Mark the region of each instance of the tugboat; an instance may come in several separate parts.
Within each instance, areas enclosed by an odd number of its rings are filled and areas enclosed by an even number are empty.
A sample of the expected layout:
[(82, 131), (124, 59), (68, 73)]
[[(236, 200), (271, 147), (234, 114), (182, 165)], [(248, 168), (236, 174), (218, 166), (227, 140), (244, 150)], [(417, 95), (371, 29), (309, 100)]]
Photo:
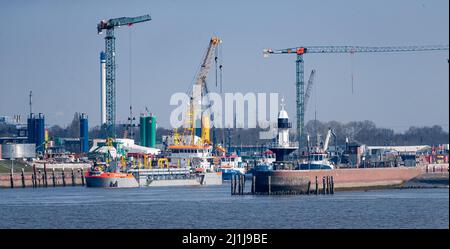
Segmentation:
[(139, 187), (138, 181), (136, 179), (131, 173), (125, 173), (121, 172), (117, 166), (115, 160), (109, 165), (104, 162), (96, 162), (85, 175), (86, 182), (86, 186), (89, 187), (112, 188), (130, 188)]
[(230, 156), (224, 155), (220, 157), (220, 163), (219, 167), (222, 173), (222, 180), (231, 180), (234, 175), (243, 175), (247, 172), (246, 171), (245, 167), (243, 167), (242, 162), (242, 158), (235, 154), (231, 154)]

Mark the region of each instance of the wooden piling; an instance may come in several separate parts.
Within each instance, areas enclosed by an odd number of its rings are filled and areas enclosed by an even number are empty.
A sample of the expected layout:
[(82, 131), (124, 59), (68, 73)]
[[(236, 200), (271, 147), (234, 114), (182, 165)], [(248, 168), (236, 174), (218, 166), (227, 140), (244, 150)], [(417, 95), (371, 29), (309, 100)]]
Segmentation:
[(245, 192), (245, 177), (246, 176), (242, 175), (242, 196)]
[(235, 176), (237, 177), (238, 181), (238, 195), (240, 195), (241, 194), (241, 190), (242, 186), (241, 179), (240, 175), (236, 174)]
[(74, 171), (72, 167), (71, 172), (72, 187), (73, 186), (75, 186), (76, 185)]
[(32, 173), (32, 187), (35, 188), (35, 182), (34, 177), (35, 179), (34, 173)]
[(235, 194), (234, 193), (234, 187), (233, 189), (234, 184), (233, 186), (234, 180), (232, 175), (231, 180), (230, 186), (231, 188), (231, 195)]
[(331, 194), (334, 194), (334, 177), (333, 176), (329, 177), (332, 179), (330, 179), (331, 181)]
[(268, 194), (271, 195), (271, 177), (269, 174), (268, 179)]
[(81, 180), (82, 186), (85, 186), (85, 182), (83, 169), (81, 167), (80, 172), (81, 176)]
[(307, 195), (311, 194), (310, 193), (311, 181), (308, 181)]
[(33, 166), (33, 177), (34, 175), (33, 180), (33, 185), (35, 189), (37, 186), (37, 181), (36, 168), (34, 163)]
[(232, 178), (234, 178), (233, 189), (234, 187), (234, 194), (236, 194), (237, 190), (237, 179), (236, 175), (232, 175)]
[(251, 190), (252, 194), (255, 194), (256, 192), (255, 186), (256, 180), (256, 176), (254, 175), (252, 175), (252, 186)]
[(25, 183), (25, 179), (24, 168), (22, 168), (21, 171), (21, 175), (22, 187), (25, 188), (26, 187)]
[(328, 175), (326, 178), (326, 194), (329, 194), (330, 192), (330, 178)]
[(43, 183), (47, 189), (48, 186), (47, 175), (47, 173), (46, 162), (45, 164), (44, 162), (44, 178), (45, 178), (43, 182)]
[(67, 186), (66, 185), (65, 176), (64, 168), (62, 171), (62, 179), (63, 187)]
[(326, 183), (325, 176), (323, 176), (323, 182), (322, 180), (323, 185), (322, 190), (322, 194), (325, 195), (326, 189)]
[(42, 179), (41, 170), (38, 170), (38, 172), (39, 176), (37, 177), (38, 181), (38, 187), (41, 187), (41, 181)]
[(52, 168), (52, 179), (53, 187), (56, 187), (56, 183), (55, 170), (56, 169)]
[(34, 180), (33, 178), (34, 182), (34, 187), (37, 188), (37, 179), (36, 170), (36, 166), (37, 165), (33, 164), (33, 168)]
[(13, 188), (14, 188), (14, 184), (13, 173), (13, 168), (11, 168), (10, 173), (10, 187)]
[(318, 176), (315, 176), (315, 195), (318, 195), (319, 190), (318, 181)]

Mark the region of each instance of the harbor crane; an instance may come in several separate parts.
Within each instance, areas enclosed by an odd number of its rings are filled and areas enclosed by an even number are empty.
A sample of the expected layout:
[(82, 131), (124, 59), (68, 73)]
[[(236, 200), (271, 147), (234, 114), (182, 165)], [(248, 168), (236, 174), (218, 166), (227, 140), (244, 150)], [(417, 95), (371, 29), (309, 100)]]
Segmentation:
[(317, 70), (313, 69), (310, 74), (306, 90), (304, 98), (304, 110), (306, 111), (307, 106), (310, 96), (312, 89), (313, 84), (314, 82), (314, 78)]
[(264, 57), (267, 57), (271, 54), (289, 54), (296, 55), (296, 121), (297, 127), (296, 127), (298, 143), (299, 143), (299, 148), (304, 148), (304, 125), (305, 101), (304, 86), (304, 62), (303, 55), (309, 53), (317, 53), (321, 54), (326, 53), (362, 53), (385, 52), (407, 52), (426, 51), (449, 50), (449, 45), (432, 45), (430, 46), (392, 46), (378, 47), (356, 46), (304, 46), (282, 49), (264, 49), (263, 52)]
[[(200, 98), (199, 102), (194, 103), (194, 90), (189, 88), (187, 92), (190, 96), (190, 101), (188, 113), (188, 119), (183, 134), (183, 138), (191, 137), (191, 144), (195, 144), (195, 135), (199, 135), (201, 138), (200, 142), (211, 144), (210, 133), (210, 113), (203, 113), (202, 100), (204, 96), (208, 97), (209, 90), (207, 84), (207, 79), (216, 50), (222, 41), (217, 37), (212, 37), (209, 42), (208, 46), (202, 60), (199, 71), (196, 75), (193, 85), (198, 87), (200, 91)], [(210, 109), (211, 105), (208, 98), (206, 106), (206, 110)], [(175, 136), (179, 137), (177, 129), (174, 129)], [(217, 62), (217, 55), (214, 60)], [(200, 125), (200, 127), (196, 127)]]
[(149, 14), (136, 17), (123, 17), (100, 21), (97, 25), (97, 30), (98, 34), (102, 34), (103, 30), (106, 30), (105, 41), (106, 67), (106, 124), (108, 128), (108, 135), (114, 138), (116, 137), (115, 131), (116, 117), (116, 95), (115, 72), (116, 67), (115, 60), (115, 43), (114, 28), (126, 25), (130, 26), (136, 23), (146, 22), (152, 20)]

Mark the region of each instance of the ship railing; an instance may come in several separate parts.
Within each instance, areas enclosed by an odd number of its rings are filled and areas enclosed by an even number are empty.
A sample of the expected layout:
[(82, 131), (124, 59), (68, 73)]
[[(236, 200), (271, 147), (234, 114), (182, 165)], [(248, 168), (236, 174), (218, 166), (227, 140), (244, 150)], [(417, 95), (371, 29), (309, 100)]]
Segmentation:
[(299, 143), (297, 142), (289, 142), (282, 145), (280, 145), (279, 146), (278, 141), (270, 143), (268, 145), (269, 148), (273, 147), (271, 148), (282, 147), (298, 147), (299, 145)]
[(166, 169), (134, 169), (127, 171), (130, 173), (132, 173), (142, 175), (181, 175), (190, 174), (190, 170), (187, 168), (168, 168), (170, 169), (164, 168)]

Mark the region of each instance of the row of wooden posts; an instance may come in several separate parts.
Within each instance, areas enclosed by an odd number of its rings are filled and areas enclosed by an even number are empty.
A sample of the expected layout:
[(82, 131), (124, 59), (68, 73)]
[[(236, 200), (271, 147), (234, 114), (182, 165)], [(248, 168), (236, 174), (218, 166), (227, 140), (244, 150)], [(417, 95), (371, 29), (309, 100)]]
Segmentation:
[[(51, 174), (51, 185), (49, 182), (46, 165), (44, 163), (44, 169), (42, 174), (41, 170), (36, 171), (36, 168), (33, 164), (33, 170), (31, 179), (33, 188), (42, 187), (47, 187), (51, 186), (54, 187), (58, 186), (56, 173), (54, 168), (52, 169)], [(63, 187), (68, 186), (76, 186), (76, 181), (77, 177), (75, 173), (73, 168), (71, 168), (71, 172), (70, 183), (66, 182), (66, 177), (64, 169), (61, 172), (62, 185)], [(26, 187), (26, 182), (24, 169), (22, 167), (21, 172), (21, 187), (24, 188)], [(84, 172), (82, 168), (79, 168), (77, 174), (81, 175), (80, 176), (81, 180), (81, 186), (85, 186)], [(15, 187), (14, 182), (14, 174), (12, 168), (10, 174), (10, 187), (13, 188)]]
[[(315, 178), (315, 187), (313, 191), (311, 191), (311, 181), (308, 182), (308, 187), (306, 193), (307, 195), (312, 194), (318, 195), (320, 194), (325, 195), (330, 194), (334, 194), (334, 176), (323, 176), (322, 181), (322, 189), (319, 188), (319, 184), (318, 175)], [(246, 194), (244, 190), (245, 188), (245, 184), (246, 180), (244, 175), (233, 175), (231, 179), (231, 194), (233, 195), (256, 194), (256, 176), (252, 175), (251, 192)], [(272, 189), (272, 180), (270, 174), (268, 177), (268, 190), (267, 194), (273, 194)]]

